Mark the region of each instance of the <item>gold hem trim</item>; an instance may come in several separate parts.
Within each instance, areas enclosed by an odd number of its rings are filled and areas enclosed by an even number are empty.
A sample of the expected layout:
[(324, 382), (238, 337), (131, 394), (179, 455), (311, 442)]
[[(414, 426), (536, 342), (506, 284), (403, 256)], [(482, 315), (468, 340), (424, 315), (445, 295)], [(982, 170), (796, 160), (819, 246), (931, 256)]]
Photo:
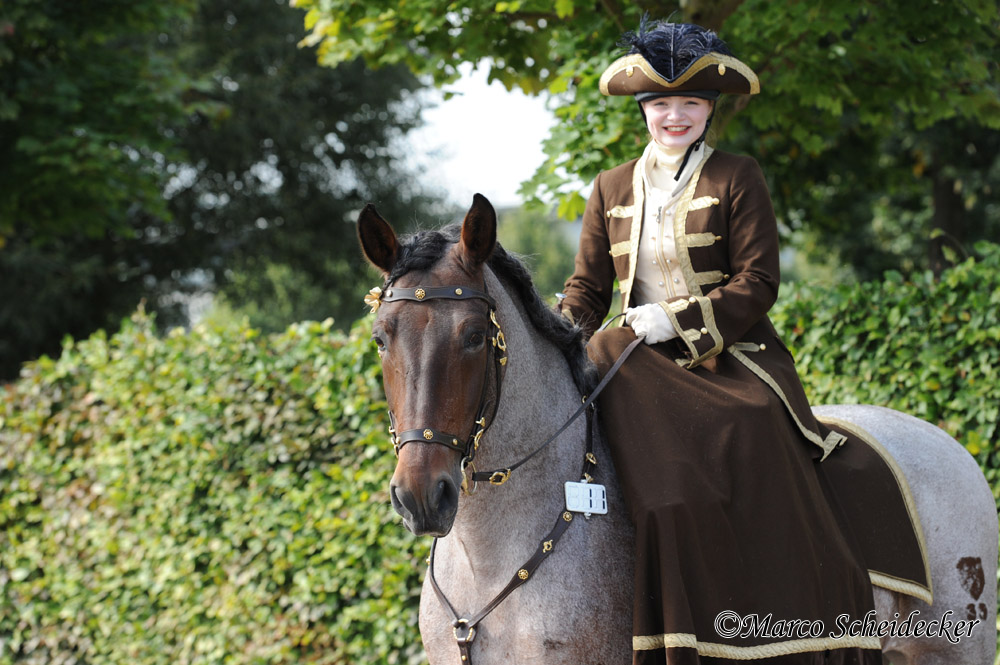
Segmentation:
[(857, 648), (881, 650), (881, 644), (879, 638), (861, 636), (838, 639), (829, 637), (813, 638), (806, 638), (746, 647), (699, 641), (695, 635), (686, 633), (670, 633), (668, 634), (633, 637), (633, 651), (642, 651), (663, 648), (691, 648), (697, 650), (698, 654), (705, 657), (727, 658), (734, 660), (754, 660), (794, 654), (843, 648)]
[(924, 573), (928, 583), (926, 587), (916, 582), (895, 577), (880, 572), (870, 571), (872, 583), (889, 590), (907, 594), (922, 600), (930, 605), (933, 599), (933, 584), (926, 549), (926, 543), (915, 501), (905, 476), (895, 459), (877, 439), (861, 427), (848, 421), (832, 417), (817, 417), (819, 421), (828, 425), (832, 424), (848, 431), (870, 446), (883, 458), (893, 474), (903, 498), (912, 527), (917, 538), (924, 568)]
[(630, 218), (633, 214), (634, 206), (625, 206), (617, 205), (606, 212), (607, 217), (611, 218), (622, 219)]
[(610, 96), (608, 85), (611, 79), (617, 74), (630, 68), (639, 68), (648, 79), (670, 90), (680, 87), (696, 74), (709, 67), (723, 65), (727, 68), (732, 68), (745, 78), (749, 84), (751, 95), (760, 93), (759, 79), (751, 68), (734, 57), (716, 53), (709, 53), (692, 63), (685, 72), (674, 81), (670, 82), (655, 71), (644, 57), (640, 54), (632, 54), (621, 57), (609, 66), (602, 74), (599, 80), (599, 89), (602, 94)]

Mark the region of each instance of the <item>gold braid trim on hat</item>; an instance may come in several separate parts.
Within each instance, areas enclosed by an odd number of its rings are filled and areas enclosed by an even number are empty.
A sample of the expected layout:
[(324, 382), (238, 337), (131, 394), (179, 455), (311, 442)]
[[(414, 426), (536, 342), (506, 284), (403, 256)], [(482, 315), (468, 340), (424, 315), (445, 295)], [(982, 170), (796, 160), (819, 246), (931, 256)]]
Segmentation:
[(723, 72), (727, 69), (731, 68), (744, 77), (750, 85), (750, 94), (757, 94), (761, 91), (758, 78), (752, 69), (734, 57), (713, 52), (703, 56), (695, 61), (675, 81), (670, 82), (655, 71), (646, 59), (642, 55), (637, 53), (623, 56), (610, 65), (600, 77), (599, 86), (601, 94), (610, 95), (608, 87), (610, 80), (617, 74), (625, 70), (629, 77), (628, 71), (634, 68), (639, 68), (647, 78), (669, 90), (681, 87), (691, 78), (705, 69), (712, 66), (721, 66)]

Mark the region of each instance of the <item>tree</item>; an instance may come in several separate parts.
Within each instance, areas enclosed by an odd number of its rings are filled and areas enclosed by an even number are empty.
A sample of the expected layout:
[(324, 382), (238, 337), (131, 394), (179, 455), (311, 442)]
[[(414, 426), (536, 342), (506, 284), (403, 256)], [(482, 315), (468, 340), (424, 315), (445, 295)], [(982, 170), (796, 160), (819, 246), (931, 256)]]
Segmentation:
[[(824, 199), (818, 189), (836, 189), (841, 184), (817, 179), (802, 163), (818, 164), (829, 174), (850, 173), (865, 161), (894, 172), (883, 176), (893, 182), (915, 177), (923, 196), (950, 213), (933, 215), (946, 234), (953, 236), (969, 213), (949, 200), (947, 180), (954, 182), (955, 156), (938, 149), (932, 169), (925, 153), (904, 149), (886, 163), (880, 162), (883, 137), (902, 147), (919, 135), (926, 139), (954, 124), (991, 138), (1000, 127), (1000, 90), (996, 78), (998, 49), (996, 5), (988, 0), (953, 3), (891, 1), (860, 3), (848, 0), (820, 3), (774, 2), (767, 0), (683, 0), (678, 5), (602, 0), (598, 3), (472, 0), (459, 6), (435, 0), (352, 2), (345, 0), (296, 0), (308, 10), (309, 42), (319, 44), (319, 61), (331, 65), (361, 55), (373, 66), (402, 62), (441, 83), (454, 79), (460, 62), (489, 62), (491, 79), (535, 93), (545, 89), (556, 98), (558, 123), (544, 148), (548, 157), (524, 188), (526, 195), (558, 199), (560, 215), (571, 218), (581, 213), (585, 202), (578, 190), (601, 170), (636, 155), (645, 137), (632, 100), (603, 98), (597, 89), (598, 76), (616, 55), (610, 48), (625, 29), (635, 29), (643, 12), (697, 22), (716, 30), (759, 75), (764, 96), (731, 100), (720, 109), (714, 126), (723, 139), (758, 157), (780, 195), (775, 198), (780, 216), (790, 226), (868, 230), (878, 215), (897, 216), (891, 200), (852, 208), (849, 216), (831, 207), (836, 197)], [(965, 196), (996, 201), (997, 192), (980, 189)], [(902, 133), (887, 137), (888, 128)]]
[(203, 0), (189, 3), (88, 3), (86, 11), (75, 2), (36, 3), (18, 0), (4, 5), (0, 29), (0, 268), (4, 295), (0, 302), (0, 379), (15, 375), (22, 360), (58, 350), (62, 336), (85, 337), (98, 327), (114, 328), (144, 297), (164, 327), (185, 323), (189, 294), (223, 291), (230, 306), (271, 330), (297, 319), (335, 317), (345, 327), (363, 311), (361, 298), (368, 288), (354, 238), (353, 213), (370, 200), (395, 219), (436, 218), (439, 212), (413, 183), (399, 139), (419, 121), (418, 80), (401, 66), (368, 73), (359, 61), (333, 70), (317, 66), (314, 53), (296, 46), (303, 34), (301, 13), (280, 2)]

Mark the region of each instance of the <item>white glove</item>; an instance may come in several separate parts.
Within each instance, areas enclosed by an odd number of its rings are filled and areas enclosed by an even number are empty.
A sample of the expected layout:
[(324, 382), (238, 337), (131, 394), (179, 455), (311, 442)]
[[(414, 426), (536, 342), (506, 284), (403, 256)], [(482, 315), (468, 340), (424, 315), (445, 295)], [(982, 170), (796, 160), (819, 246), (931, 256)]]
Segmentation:
[(643, 338), (646, 344), (656, 344), (677, 337), (678, 334), (663, 308), (658, 303), (650, 303), (636, 307), (627, 309), (625, 317), (626, 324), (632, 328), (637, 337)]

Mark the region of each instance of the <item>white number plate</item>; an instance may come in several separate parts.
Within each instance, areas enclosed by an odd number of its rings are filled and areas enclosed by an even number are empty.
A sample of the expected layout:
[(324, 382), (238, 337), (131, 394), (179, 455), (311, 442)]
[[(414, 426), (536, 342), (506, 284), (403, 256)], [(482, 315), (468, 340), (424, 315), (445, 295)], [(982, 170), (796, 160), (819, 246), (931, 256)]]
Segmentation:
[(565, 482), (565, 489), (566, 507), (568, 511), (592, 514), (607, 514), (608, 508), (606, 490), (603, 485), (593, 483), (573, 482)]

